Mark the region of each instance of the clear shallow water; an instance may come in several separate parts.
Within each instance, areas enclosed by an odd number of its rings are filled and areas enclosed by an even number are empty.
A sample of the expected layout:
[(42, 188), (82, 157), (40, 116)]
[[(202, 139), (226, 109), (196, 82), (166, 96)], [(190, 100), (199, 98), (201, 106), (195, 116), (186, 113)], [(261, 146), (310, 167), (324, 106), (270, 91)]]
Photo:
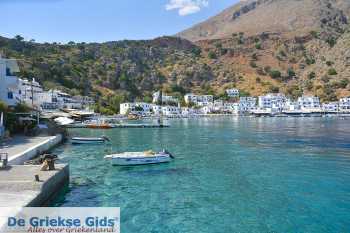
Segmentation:
[(321, 118), (217, 118), (215, 119), (190, 119), (169, 121), (172, 127), (167, 129), (117, 129), (101, 131), (83, 129), (70, 131), (75, 135), (98, 136), (105, 134), (113, 139), (113, 151), (141, 151), (150, 149), (157, 150), (166, 148), (176, 156), (176, 160), (168, 164), (123, 168), (111, 166), (103, 157), (111, 148), (103, 146), (75, 146), (68, 144), (56, 149), (62, 161), (70, 163), (71, 181), (69, 192), (57, 198), (55, 205), (62, 206), (112, 206), (121, 207), (122, 233), (146, 232), (161, 233), (174, 232), (203, 233), (222, 232), (226, 233), (237, 232), (350, 232), (350, 120)]

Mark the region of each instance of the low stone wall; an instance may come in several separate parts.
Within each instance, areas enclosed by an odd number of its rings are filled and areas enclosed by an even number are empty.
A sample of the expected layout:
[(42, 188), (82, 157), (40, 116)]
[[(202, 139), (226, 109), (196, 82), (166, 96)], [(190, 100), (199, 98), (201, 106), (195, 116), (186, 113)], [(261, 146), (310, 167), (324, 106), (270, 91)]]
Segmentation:
[(45, 140), (41, 143), (34, 146), (13, 157), (9, 160), (9, 165), (22, 165), (24, 162), (29, 160), (47, 151), (61, 143), (63, 138), (61, 134), (57, 134), (57, 135)]
[(39, 194), (30, 202), (25, 206), (29, 207), (39, 207), (47, 205), (48, 202), (67, 184), (69, 183), (69, 165), (65, 164), (61, 164), (58, 172), (56, 173), (47, 180), (46, 180), (42, 186)]

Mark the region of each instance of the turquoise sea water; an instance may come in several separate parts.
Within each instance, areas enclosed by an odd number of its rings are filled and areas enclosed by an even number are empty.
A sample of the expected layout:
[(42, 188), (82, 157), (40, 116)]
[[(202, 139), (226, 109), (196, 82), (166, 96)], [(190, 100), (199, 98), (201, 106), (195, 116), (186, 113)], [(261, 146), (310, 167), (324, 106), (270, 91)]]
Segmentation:
[(146, 232), (160, 233), (177, 232), (196, 233), (269, 232), (350, 232), (350, 119), (322, 118), (238, 118), (228, 117), (211, 119), (186, 119), (169, 121), (171, 128), (165, 129), (117, 129), (101, 131), (83, 129), (70, 131), (73, 135), (98, 136), (105, 134), (113, 140), (112, 150), (118, 152), (128, 151), (159, 150), (165, 147), (176, 156), (176, 160), (168, 164), (133, 167), (113, 167), (102, 157), (112, 148), (103, 146), (74, 146), (67, 143), (56, 150), (63, 162), (70, 162), (71, 180), (68, 192), (56, 199), (55, 206), (85, 206), (121, 207), (121, 229), (122, 233)]

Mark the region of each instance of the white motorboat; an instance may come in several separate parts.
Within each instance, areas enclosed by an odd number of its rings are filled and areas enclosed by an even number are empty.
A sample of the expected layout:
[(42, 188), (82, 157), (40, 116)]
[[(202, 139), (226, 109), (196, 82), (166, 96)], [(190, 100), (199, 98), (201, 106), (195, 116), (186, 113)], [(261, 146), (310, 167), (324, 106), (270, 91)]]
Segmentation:
[(168, 151), (164, 150), (160, 152), (145, 151), (147, 152), (126, 152), (118, 154), (116, 154), (106, 155), (105, 158), (111, 160), (112, 165), (122, 166), (139, 165), (153, 164), (166, 163), (171, 161), (174, 157)]
[(75, 137), (71, 138), (71, 143), (74, 144), (101, 144), (107, 142), (105, 141), (110, 141), (107, 137), (103, 136), (104, 137), (99, 137), (95, 138), (91, 137)]
[(63, 126), (69, 125), (74, 123), (74, 120), (67, 117), (59, 117), (53, 120), (58, 124), (58, 125)]

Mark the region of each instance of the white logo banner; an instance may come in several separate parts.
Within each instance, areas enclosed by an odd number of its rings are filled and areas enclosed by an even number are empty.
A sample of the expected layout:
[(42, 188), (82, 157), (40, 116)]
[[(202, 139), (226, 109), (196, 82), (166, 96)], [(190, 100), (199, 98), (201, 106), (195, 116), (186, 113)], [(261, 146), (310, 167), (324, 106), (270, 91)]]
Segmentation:
[(0, 207), (0, 233), (26, 233), (30, 232), (41, 233), (83, 233), (87, 232), (92, 233), (100, 233), (104, 232), (113, 233), (120, 233), (120, 208), (84, 208), (80, 207), (76, 208), (67, 208), (63, 207), (53, 208), (32, 208), (26, 207), (16, 208)]

